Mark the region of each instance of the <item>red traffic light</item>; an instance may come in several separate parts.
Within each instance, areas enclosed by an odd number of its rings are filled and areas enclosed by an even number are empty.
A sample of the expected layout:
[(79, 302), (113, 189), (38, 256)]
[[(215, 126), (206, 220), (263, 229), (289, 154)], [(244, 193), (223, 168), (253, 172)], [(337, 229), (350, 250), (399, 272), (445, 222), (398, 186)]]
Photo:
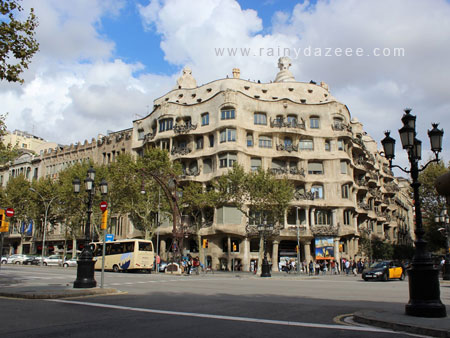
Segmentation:
[(102, 201), (100, 204), (100, 208), (103, 213), (107, 208), (107, 203), (106, 201)]
[(12, 208), (7, 208), (5, 212), (5, 215), (8, 217), (13, 217), (15, 212), (14, 213), (14, 209)]

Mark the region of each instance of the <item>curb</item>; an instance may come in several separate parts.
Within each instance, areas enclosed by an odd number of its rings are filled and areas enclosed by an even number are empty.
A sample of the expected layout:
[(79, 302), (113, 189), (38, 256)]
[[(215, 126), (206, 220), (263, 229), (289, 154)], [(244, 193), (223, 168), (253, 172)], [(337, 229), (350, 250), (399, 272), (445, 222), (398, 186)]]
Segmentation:
[[(353, 320), (358, 323), (363, 324), (389, 329), (394, 331), (398, 331), (433, 337), (439, 337), (450, 338), (450, 332), (446, 329), (442, 329), (424, 326), (414, 325), (406, 323), (402, 323), (391, 321), (387, 319), (383, 319), (375, 318), (374, 314), (377, 313), (372, 311), (360, 311), (353, 314)], [(389, 313), (385, 312), (383, 316), (388, 317)], [(440, 318), (436, 320), (447, 320), (444, 318)]]
[(0, 297), (18, 298), (25, 299), (54, 299), (69, 298), (100, 295), (105, 295), (120, 294), (121, 292), (116, 289), (106, 289), (96, 288), (94, 289), (81, 289), (79, 290), (69, 289), (58, 291), (47, 291), (27, 290), (16, 292), (18, 291), (6, 292), (0, 292)]

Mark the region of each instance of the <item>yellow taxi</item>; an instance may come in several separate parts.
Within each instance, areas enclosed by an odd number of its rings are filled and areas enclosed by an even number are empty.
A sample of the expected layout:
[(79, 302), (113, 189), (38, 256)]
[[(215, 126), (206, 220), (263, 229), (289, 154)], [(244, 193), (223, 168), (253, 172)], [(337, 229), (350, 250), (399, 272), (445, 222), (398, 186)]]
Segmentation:
[(372, 264), (368, 269), (364, 269), (362, 274), (362, 278), (366, 281), (373, 280), (379, 280), (386, 281), (391, 279), (395, 279), (404, 280), (406, 271), (405, 270), (401, 263), (393, 261), (381, 261)]

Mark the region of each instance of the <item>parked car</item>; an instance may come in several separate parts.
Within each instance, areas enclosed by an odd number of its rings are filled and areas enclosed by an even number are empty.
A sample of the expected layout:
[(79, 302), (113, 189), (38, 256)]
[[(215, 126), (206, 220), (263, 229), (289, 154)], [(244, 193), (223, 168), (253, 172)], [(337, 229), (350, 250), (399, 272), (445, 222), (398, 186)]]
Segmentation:
[(76, 267), (77, 265), (77, 259), (75, 258), (70, 258), (72, 259), (65, 260), (63, 264), (63, 267), (67, 268), (68, 267)]
[(7, 259), (6, 263), (11, 264), (21, 264), (25, 259), (30, 258), (26, 255), (22, 254), (14, 254), (10, 256)]
[(2, 256), (1, 259), (1, 264), (6, 264), (7, 262), (7, 256)]
[(392, 279), (397, 279), (404, 280), (405, 276), (405, 270), (402, 264), (398, 262), (392, 261), (380, 261), (382, 262), (377, 262), (371, 265), (368, 269), (364, 269), (362, 274), (362, 278), (366, 281), (371, 280), (379, 280), (386, 281)]
[(51, 265), (61, 266), (63, 262), (63, 256), (61, 255), (52, 255), (44, 259), (43, 264), (44, 266)]
[(33, 256), (26, 259), (21, 263), (24, 265), (40, 265), (41, 261), (42, 261), (42, 257), (40, 256)]
[(168, 264), (166, 261), (162, 261), (161, 259), (159, 266), (159, 272), (165, 272)]

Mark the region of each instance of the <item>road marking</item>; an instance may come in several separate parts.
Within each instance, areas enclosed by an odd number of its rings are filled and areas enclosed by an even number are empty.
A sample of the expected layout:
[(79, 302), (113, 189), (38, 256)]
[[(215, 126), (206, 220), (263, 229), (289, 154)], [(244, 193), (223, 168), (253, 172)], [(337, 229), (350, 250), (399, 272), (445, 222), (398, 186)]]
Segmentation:
[(197, 313), (170, 311), (153, 309), (139, 308), (115, 305), (95, 303), (57, 299), (47, 300), (47, 301), (52, 302), (88, 306), (102, 308), (131, 311), (149, 313), (167, 315), (199, 318), (221, 320), (255, 323), (275, 325), (315, 328), (351, 331), (374, 332), (383, 333), (404, 334), (404, 333), (383, 329), (368, 327), (361, 327), (347, 326), (332, 324), (308, 323), (303, 322), (287, 321), (264, 319), (245, 317), (239, 317), (219, 315)]

